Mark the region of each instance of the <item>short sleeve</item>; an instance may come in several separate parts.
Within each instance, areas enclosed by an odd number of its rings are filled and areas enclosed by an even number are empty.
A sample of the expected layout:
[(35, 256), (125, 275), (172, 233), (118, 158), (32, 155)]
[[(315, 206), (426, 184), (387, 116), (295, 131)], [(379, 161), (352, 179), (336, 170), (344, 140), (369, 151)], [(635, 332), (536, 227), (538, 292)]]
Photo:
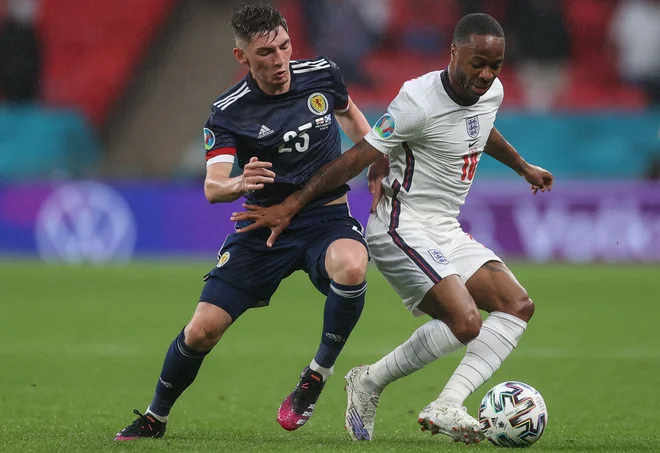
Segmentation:
[(327, 60), (330, 64), (333, 75), (332, 87), (334, 99), (334, 110), (340, 112), (346, 111), (349, 106), (349, 94), (340, 69), (334, 62)]
[(388, 154), (399, 145), (407, 141), (411, 141), (420, 138), (425, 128), (427, 119), (425, 110), (421, 104), (415, 100), (411, 93), (404, 87), (390, 105), (386, 114), (379, 119), (364, 139), (375, 148), (384, 154)]
[(204, 127), (204, 140), (206, 152), (206, 167), (218, 163), (234, 163), (237, 145), (236, 137), (224, 128), (214, 123), (212, 116)]

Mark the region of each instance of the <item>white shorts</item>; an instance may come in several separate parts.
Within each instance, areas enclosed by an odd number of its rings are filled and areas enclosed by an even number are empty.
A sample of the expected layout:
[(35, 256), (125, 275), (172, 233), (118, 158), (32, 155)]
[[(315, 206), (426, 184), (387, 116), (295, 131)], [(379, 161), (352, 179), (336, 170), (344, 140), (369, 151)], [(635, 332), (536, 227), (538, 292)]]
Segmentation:
[(495, 253), (478, 242), (460, 228), (454, 228), (450, 231), (435, 231), (413, 225), (400, 226), (391, 230), (389, 223), (384, 222), (376, 215), (371, 215), (367, 224), (366, 235), (370, 255), (378, 268), (401, 298), (404, 304), (416, 317), (424, 314), (416, 308), (428, 291), (443, 278), (455, 274), (459, 275), (464, 283), (488, 261), (502, 261)]

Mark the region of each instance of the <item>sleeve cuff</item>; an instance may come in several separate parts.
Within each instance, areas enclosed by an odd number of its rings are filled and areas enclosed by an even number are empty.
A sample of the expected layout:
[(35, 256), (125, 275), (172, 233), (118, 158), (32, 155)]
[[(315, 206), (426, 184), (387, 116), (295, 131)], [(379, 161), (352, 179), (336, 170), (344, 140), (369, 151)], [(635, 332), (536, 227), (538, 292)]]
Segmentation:
[(206, 161), (206, 166), (207, 168), (212, 165), (214, 164), (221, 163), (231, 163), (233, 164), (235, 160), (235, 156), (233, 155), (226, 154), (222, 154), (211, 158)]
[(372, 135), (373, 133), (371, 130), (364, 138), (364, 140), (377, 150), (382, 153), (386, 155), (389, 154), (390, 148), (383, 145), (382, 141)]
[(346, 106), (343, 108), (338, 108), (334, 110), (337, 113), (343, 113), (347, 112), (350, 108), (350, 103), (347, 102)]

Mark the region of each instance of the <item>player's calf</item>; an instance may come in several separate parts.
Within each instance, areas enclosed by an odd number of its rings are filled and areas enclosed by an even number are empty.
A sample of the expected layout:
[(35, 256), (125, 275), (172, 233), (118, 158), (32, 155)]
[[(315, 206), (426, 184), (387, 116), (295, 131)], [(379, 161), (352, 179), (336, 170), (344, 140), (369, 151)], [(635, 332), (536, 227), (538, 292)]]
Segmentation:
[(115, 440), (130, 440), (145, 437), (162, 437), (169, 414), (176, 401), (194, 380), (206, 356), (217, 342), (222, 334), (231, 323), (231, 318), (228, 313), (216, 306), (202, 302), (198, 306), (194, 316), (188, 325), (173, 341), (167, 351), (153, 397), (145, 415), (135, 412), (140, 417), (115, 436)]
[(490, 378), (515, 348), (526, 329), (527, 323), (512, 315), (500, 312), (492, 312), (485, 321), (477, 341), (472, 342), (468, 345), (467, 353), (449, 380), (447, 384), (438, 398), (438, 403), (460, 407), (467, 398), (471, 394)]

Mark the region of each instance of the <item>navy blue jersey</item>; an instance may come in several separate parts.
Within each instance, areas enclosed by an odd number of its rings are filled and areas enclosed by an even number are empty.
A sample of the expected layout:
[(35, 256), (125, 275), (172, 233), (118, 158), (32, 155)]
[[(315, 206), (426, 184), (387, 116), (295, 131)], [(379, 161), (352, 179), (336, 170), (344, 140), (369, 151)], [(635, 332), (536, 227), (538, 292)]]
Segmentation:
[[(290, 61), (291, 85), (289, 92), (277, 95), (266, 95), (258, 86), (250, 74), (219, 97), (212, 107), (212, 113), (204, 128), (207, 165), (219, 162), (234, 162), (235, 157), (241, 169), (253, 157), (273, 163), (272, 171), (277, 175), (273, 184), (266, 184), (264, 189), (244, 195), (248, 202), (262, 206), (276, 205), (293, 192), (300, 189), (322, 166), (341, 155), (341, 146), (338, 126), (333, 112), (344, 110), (348, 107), (348, 93), (339, 69), (333, 62), (323, 57), (312, 60)], [(324, 204), (341, 196), (350, 189), (345, 185), (312, 202), (307, 208)]]

